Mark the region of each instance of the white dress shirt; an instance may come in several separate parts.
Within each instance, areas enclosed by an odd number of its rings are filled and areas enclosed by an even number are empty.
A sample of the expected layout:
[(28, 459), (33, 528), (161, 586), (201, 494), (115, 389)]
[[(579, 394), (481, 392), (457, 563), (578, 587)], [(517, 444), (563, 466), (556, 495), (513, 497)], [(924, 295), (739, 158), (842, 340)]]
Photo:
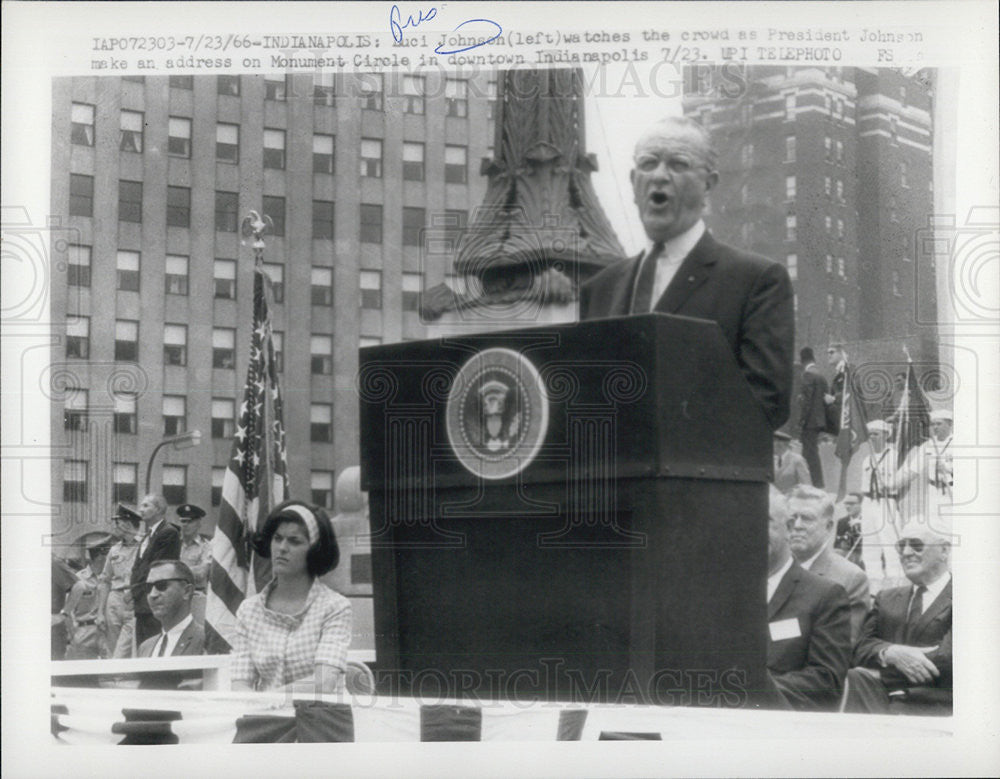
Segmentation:
[(151, 537), (165, 520), (162, 519), (155, 524), (144, 537), (141, 539), (137, 553), (137, 556), (141, 557), (144, 553)]
[(767, 602), (769, 603), (777, 589), (782, 579), (792, 565), (793, 559), (790, 554), (783, 566), (776, 572), (768, 576), (767, 585)]
[[(682, 262), (702, 237), (706, 229), (703, 220), (699, 220), (683, 233), (663, 243), (663, 249), (658, 258), (652, 294), (650, 311), (654, 309)], [(646, 244), (644, 256), (648, 256), (653, 249), (655, 242), (650, 240)]]
[(922, 599), (922, 613), (926, 612), (940, 594), (951, 579), (951, 573), (947, 571), (933, 582), (926, 585), (926, 590)]
[(156, 643), (150, 656), (155, 657), (161, 656), (161, 648), (164, 641), (166, 641), (166, 650), (162, 652), (162, 656), (171, 656), (183, 632), (193, 620), (192, 614), (188, 614), (188, 616), (168, 631), (160, 634), (160, 638)]

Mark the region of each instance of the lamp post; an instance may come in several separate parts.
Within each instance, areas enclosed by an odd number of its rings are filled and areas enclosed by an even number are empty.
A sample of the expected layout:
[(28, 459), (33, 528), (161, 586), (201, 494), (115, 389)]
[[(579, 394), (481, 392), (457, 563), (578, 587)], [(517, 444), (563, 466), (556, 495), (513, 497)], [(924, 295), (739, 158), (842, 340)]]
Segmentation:
[(172, 436), (166, 437), (154, 448), (149, 458), (146, 471), (145, 486), (145, 494), (149, 493), (153, 463), (158, 453), (165, 446), (172, 445), (177, 451), (194, 447), (200, 445), (201, 435), (200, 430), (192, 430), (184, 433)]

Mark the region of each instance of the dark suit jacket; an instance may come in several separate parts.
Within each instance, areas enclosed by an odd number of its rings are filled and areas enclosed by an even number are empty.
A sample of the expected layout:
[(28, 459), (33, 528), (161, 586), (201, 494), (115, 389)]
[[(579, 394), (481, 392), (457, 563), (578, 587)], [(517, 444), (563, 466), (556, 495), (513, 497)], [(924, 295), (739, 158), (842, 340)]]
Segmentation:
[(179, 532), (169, 521), (164, 520), (149, 540), (142, 555), (137, 556), (133, 564), (130, 580), (134, 602), (134, 609), (137, 614), (151, 614), (143, 586), (152, 563), (158, 560), (175, 560), (180, 558), (181, 544)]
[(878, 658), (880, 651), (891, 644), (904, 644), (921, 647), (938, 646), (937, 650), (927, 655), (941, 673), (932, 686), (950, 691), (952, 687), (952, 584), (950, 580), (938, 597), (924, 612), (918, 620), (908, 642), (904, 642), (904, 634), (912, 587), (906, 586), (884, 590), (876, 595), (874, 604), (863, 625), (861, 635), (854, 652), (853, 665), (881, 669), (883, 681), (888, 689), (903, 689), (913, 685), (895, 668), (881, 668)]
[(768, 631), (767, 666), (773, 682), (788, 705), (797, 710), (834, 710), (840, 702), (850, 651), (850, 610), (846, 594), (840, 585), (810, 573), (793, 562), (768, 605), (768, 622), (774, 623), (795, 618), (798, 622), (800, 636), (774, 641)]
[(812, 573), (841, 585), (846, 592), (850, 606), (851, 637), (852, 643), (858, 640), (862, 625), (869, 610), (871, 602), (868, 578), (863, 570), (837, 553), (830, 547), (826, 547), (815, 560), (809, 570)]
[[(182, 633), (177, 643), (171, 652), (169, 656), (196, 655), (204, 655), (205, 637), (204, 629), (193, 620)], [(138, 648), (137, 654), (139, 658), (152, 657), (152, 652), (160, 638), (160, 633), (143, 642)]]
[[(684, 260), (653, 310), (660, 312), (711, 320), (719, 325), (741, 369), (772, 428), (779, 428), (789, 417), (792, 376), (794, 330), (793, 294), (790, 280), (785, 266), (762, 257), (743, 252), (718, 242), (707, 231)], [(580, 320), (628, 315), (640, 256), (622, 260), (604, 269), (580, 288)]]
[(817, 370), (803, 371), (799, 401), (799, 421), (800, 429), (808, 429), (823, 430), (826, 426), (826, 404), (824, 398), (828, 391), (827, 381)]

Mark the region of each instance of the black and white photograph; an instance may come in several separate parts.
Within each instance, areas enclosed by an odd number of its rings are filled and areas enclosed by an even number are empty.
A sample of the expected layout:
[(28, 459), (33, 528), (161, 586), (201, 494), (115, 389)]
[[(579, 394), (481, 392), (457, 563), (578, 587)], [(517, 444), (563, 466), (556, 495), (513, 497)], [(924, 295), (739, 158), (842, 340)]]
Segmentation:
[(997, 587), (996, 392), (1000, 310), (996, 9), (983, 3), (221, 3), (3, 4), (3, 742), (10, 775), (132, 775), (140, 762), (151, 775), (319, 775), (342, 769), (358, 775), (988, 775), (996, 772), (996, 693)]

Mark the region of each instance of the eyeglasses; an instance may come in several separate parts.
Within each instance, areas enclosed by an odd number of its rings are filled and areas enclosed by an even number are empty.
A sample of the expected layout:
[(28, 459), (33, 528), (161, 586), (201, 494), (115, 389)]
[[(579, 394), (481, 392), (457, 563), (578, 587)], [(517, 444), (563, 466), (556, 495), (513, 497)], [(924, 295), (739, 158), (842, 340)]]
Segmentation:
[(673, 155), (669, 156), (663, 156), (648, 154), (643, 154), (635, 158), (635, 165), (637, 169), (643, 172), (651, 172), (658, 168), (661, 162), (665, 162), (668, 169), (674, 173), (684, 173), (696, 168), (707, 168), (707, 165), (697, 163), (686, 157)]
[(189, 583), (187, 579), (179, 578), (170, 578), (166, 579), (161, 579), (154, 582), (148, 582), (144, 584), (144, 588), (147, 595), (151, 593), (154, 589), (158, 592), (165, 592), (171, 582), (180, 582)]
[(898, 553), (902, 555), (907, 545), (911, 548), (913, 552), (919, 554), (923, 552), (925, 546), (925, 542), (918, 538), (902, 538), (896, 542), (895, 547)]

